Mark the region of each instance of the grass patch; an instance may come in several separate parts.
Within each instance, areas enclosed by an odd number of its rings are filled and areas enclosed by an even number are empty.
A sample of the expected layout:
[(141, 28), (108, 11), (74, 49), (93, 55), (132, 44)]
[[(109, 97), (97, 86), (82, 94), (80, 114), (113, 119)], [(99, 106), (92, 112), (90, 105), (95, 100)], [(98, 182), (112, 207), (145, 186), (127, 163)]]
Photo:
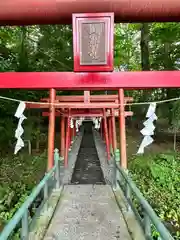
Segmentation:
[(0, 232), (4, 226), (12, 217), (25, 200), (28, 195), (30, 194), (33, 187), (36, 186), (43, 177), (46, 169), (47, 157), (45, 152), (39, 156), (31, 156), (24, 154), (20, 154), (17, 156), (8, 157), (0, 159)]
[[(142, 156), (134, 156), (131, 160), (129, 164), (129, 168), (133, 179), (137, 184), (143, 194), (158, 215), (176, 239), (180, 239), (180, 210), (179, 206), (180, 202), (180, 154), (169, 152), (164, 154), (150, 154)], [(153, 233), (156, 235), (158, 233)]]

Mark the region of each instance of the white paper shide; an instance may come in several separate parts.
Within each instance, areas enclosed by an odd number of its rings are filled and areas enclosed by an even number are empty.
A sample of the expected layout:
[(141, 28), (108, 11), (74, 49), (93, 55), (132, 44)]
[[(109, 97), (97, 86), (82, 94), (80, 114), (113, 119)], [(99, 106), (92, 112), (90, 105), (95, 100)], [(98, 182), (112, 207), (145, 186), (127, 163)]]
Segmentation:
[(19, 119), (18, 125), (16, 130), (15, 133), (15, 137), (17, 140), (16, 146), (15, 147), (14, 154), (17, 154), (18, 153), (20, 149), (24, 147), (24, 142), (21, 137), (23, 135), (24, 131), (23, 126), (22, 128), (22, 124), (23, 122), (26, 118), (23, 113), (24, 113), (25, 107), (26, 109), (26, 104), (24, 102), (20, 102), (19, 106), (18, 107), (14, 116)]
[(74, 127), (73, 117), (72, 119), (71, 117), (70, 122), (70, 128), (73, 129)]
[(151, 103), (149, 107), (148, 111), (146, 115), (146, 118), (149, 118), (143, 123), (144, 127), (140, 132), (144, 137), (138, 150), (137, 154), (143, 154), (144, 152), (144, 148), (151, 144), (154, 140), (151, 136), (155, 135), (154, 134), (155, 127), (153, 123), (156, 119), (157, 121), (157, 117), (155, 113), (156, 109), (156, 103)]
[(79, 129), (82, 124), (83, 120), (84, 122), (84, 117), (80, 117), (82, 118), (77, 119), (75, 123), (76, 128), (76, 132), (79, 132)]
[(92, 118), (94, 124), (94, 128), (98, 130), (100, 129), (101, 123), (101, 119), (103, 118), (99, 117), (100, 118), (96, 117), (94, 118)]

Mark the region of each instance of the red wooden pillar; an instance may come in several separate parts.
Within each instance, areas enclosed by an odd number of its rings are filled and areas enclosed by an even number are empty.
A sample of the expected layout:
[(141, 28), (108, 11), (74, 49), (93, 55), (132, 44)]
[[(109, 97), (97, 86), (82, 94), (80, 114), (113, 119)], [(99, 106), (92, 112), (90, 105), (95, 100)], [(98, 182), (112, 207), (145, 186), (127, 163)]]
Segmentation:
[(71, 128), (71, 129), (70, 133), (71, 131), (70, 136), (71, 134), (70, 139), (70, 146), (72, 141), (73, 141), (74, 137), (74, 120), (72, 119), (73, 124), (73, 128)]
[(105, 109), (103, 109), (103, 113), (104, 117), (103, 121), (104, 125), (104, 136), (106, 144), (106, 147), (108, 160), (110, 160), (110, 151), (109, 142), (108, 133), (107, 122), (107, 118)]
[(124, 97), (124, 91), (123, 89), (119, 89), (119, 102), (120, 106), (119, 117), (119, 128), (120, 134), (120, 159), (121, 167), (125, 169), (127, 168), (127, 161), (126, 144), (126, 137), (125, 120), (125, 114)]
[(70, 117), (69, 115), (66, 119), (66, 138), (65, 149), (65, 153), (64, 166), (67, 167), (68, 165), (68, 157), (69, 145), (70, 131)]
[(100, 133), (102, 140), (103, 138), (103, 125), (104, 127), (103, 118), (101, 121), (100, 129)]
[(48, 163), (47, 170), (49, 170), (53, 167), (54, 163), (54, 144), (55, 128), (55, 106), (52, 104), (55, 102), (56, 94), (56, 90), (54, 89), (50, 89), (50, 103), (49, 116), (49, 120), (48, 137)]
[(108, 119), (108, 130), (109, 136), (109, 140), (110, 152), (112, 148), (112, 123), (111, 116), (109, 116)]
[[(69, 149), (71, 145), (72, 133), (72, 128), (70, 126), (69, 138), (68, 145), (68, 149)], [(70, 125), (70, 123), (71, 119), (69, 118), (68, 124)]]
[(76, 120), (73, 120), (73, 126), (74, 124), (73, 131), (73, 141), (76, 135), (76, 125), (75, 127), (76, 123)]
[(60, 138), (61, 144), (60, 149), (61, 157), (64, 157), (65, 147), (65, 117), (63, 116), (61, 116), (61, 140)]
[(112, 141), (113, 151), (115, 152), (117, 148), (117, 142), (116, 129), (116, 125), (115, 116), (114, 109), (111, 109), (111, 113), (112, 115), (111, 119), (112, 123)]
[(105, 139), (104, 128), (104, 118), (102, 118), (101, 125), (101, 136), (104, 142)]

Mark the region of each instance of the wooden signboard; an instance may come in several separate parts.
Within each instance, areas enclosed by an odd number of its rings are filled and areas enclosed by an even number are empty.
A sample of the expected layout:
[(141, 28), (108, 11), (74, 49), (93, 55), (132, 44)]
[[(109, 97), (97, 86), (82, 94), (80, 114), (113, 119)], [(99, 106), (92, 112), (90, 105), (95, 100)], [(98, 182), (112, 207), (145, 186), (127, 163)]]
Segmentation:
[(77, 72), (94, 72), (113, 71), (113, 49), (114, 41), (113, 43), (114, 25), (114, 13), (94, 13), (92, 14), (73, 14), (73, 33), (74, 67), (74, 71)]

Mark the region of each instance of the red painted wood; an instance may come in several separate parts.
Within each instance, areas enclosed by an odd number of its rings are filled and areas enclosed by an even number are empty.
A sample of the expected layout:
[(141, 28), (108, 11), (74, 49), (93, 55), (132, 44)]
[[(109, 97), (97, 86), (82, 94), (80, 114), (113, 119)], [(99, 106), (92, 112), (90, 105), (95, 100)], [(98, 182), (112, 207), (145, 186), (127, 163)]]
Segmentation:
[[(78, 113), (78, 110), (76, 114), (75, 110), (73, 113), (71, 110), (71, 116), (76, 117), (103, 117), (103, 112), (101, 111), (99, 111), (99, 113), (95, 111), (93, 114), (93, 112), (89, 113), (86, 112), (88, 111), (84, 111), (84, 113), (82, 112), (83, 113)], [(129, 111), (126, 111), (125, 113), (125, 117), (133, 116), (133, 112)], [(45, 117), (49, 116), (49, 112), (44, 112), (43, 111), (42, 116)], [(119, 111), (115, 110), (115, 117), (119, 117)], [(55, 116), (58, 117), (60, 117), (62, 114), (58, 112), (56, 112)], [(67, 113), (65, 113), (62, 115), (67, 117), (69, 114)], [(110, 116), (110, 114), (106, 113), (106, 116)]]
[(110, 150), (111, 152), (112, 144), (112, 124), (111, 117), (108, 117), (108, 130), (109, 142)]
[(102, 139), (104, 140), (103, 127), (104, 127), (103, 120), (102, 118), (100, 126), (100, 134)]
[(68, 165), (68, 159), (69, 145), (70, 131), (70, 126), (69, 121), (70, 123), (70, 117), (69, 117), (67, 118), (66, 119), (66, 138), (65, 147), (65, 151), (64, 166), (67, 167)]
[[(93, 109), (110, 108), (118, 108), (119, 106), (119, 104), (115, 103), (102, 103), (104, 102), (98, 103), (86, 103), (88, 104), (82, 103), (73, 103), (67, 102), (69, 103), (56, 103), (55, 108), (60, 108), (77, 109), (75, 108), (84, 109)], [(49, 104), (30, 104), (26, 103), (27, 108), (48, 108)]]
[(111, 117), (112, 123), (112, 141), (113, 151), (115, 152), (117, 149), (117, 142), (116, 127), (116, 123), (115, 118), (114, 109), (111, 109), (111, 111), (112, 119)]
[[(104, 102), (98, 103), (92, 103), (88, 104), (80, 103), (73, 103), (67, 102), (69, 103), (58, 103), (58, 104), (56, 103), (55, 107), (56, 109), (61, 108), (67, 108), (71, 109), (70, 108), (74, 109), (78, 108), (76, 109), (87, 109), (85, 108), (93, 109), (110, 108), (118, 108), (119, 105), (115, 103), (102, 103)], [(38, 108), (43, 109), (47, 109), (49, 108), (49, 104), (39, 104), (33, 103), (35, 104), (30, 103), (26, 103), (26, 106), (27, 108), (40, 109)]]
[(115, 12), (115, 22), (140, 22), (145, 21), (149, 22), (156, 21), (180, 21), (180, 0), (130, 0), (110, 0), (106, 1), (98, 0), (90, 0), (92, 1), (84, 0), (42, 0), (0, 0), (0, 24), (2, 25), (9, 24), (7, 25), (21, 24), (19, 25), (28, 24), (32, 25), (37, 24), (72, 24), (72, 13), (101, 12)]
[(127, 156), (126, 139), (126, 134), (125, 117), (125, 107), (122, 103), (124, 102), (124, 91), (123, 89), (119, 89), (119, 101), (120, 105), (119, 118), (119, 125), (120, 141), (120, 164), (122, 168), (127, 169)]
[[(73, 43), (74, 63), (74, 71), (77, 72), (98, 72), (113, 71), (113, 56), (114, 36), (114, 13), (99, 13), (95, 12), (97, 13), (74, 14), (73, 15)], [(80, 40), (79, 36), (80, 32), (81, 31), (79, 27), (81, 23), (84, 23), (92, 21), (92, 20), (101, 21), (105, 23), (105, 38), (107, 43), (106, 45), (107, 49), (106, 50), (106, 54), (107, 64), (103, 65), (81, 65), (80, 62), (80, 53), (81, 55), (80, 46)]]
[[(91, 115), (91, 114), (100, 115), (102, 114), (102, 110), (90, 109), (90, 110), (89, 112), (86, 108), (85, 111), (83, 108), (82, 110), (78, 109), (72, 109), (71, 112), (71, 116), (82, 115), (92, 116)], [(68, 114), (67, 110), (66, 112), (61, 110), (61, 112), (58, 112), (58, 109), (56, 112), (56, 116), (61, 116), (62, 114), (66, 116), (68, 115)], [(49, 112), (44, 112), (43, 111), (42, 116), (46, 117), (49, 116)]]
[(56, 90), (54, 89), (50, 89), (50, 103), (49, 120), (48, 137), (48, 164), (47, 169), (50, 170), (54, 165), (54, 145), (55, 129), (55, 109), (53, 105), (50, 104), (53, 103), (55, 99), (56, 95)]
[(73, 131), (73, 141), (76, 136), (76, 126), (75, 128), (76, 121), (74, 119), (73, 122), (74, 126)]
[(145, 71), (141, 72), (124, 72), (102, 73), (85, 73), (63, 72), (54, 72), (50, 73), (40, 72), (42, 73), (34, 72), (30, 73), (14, 72), (0, 73), (0, 88), (29, 89), (47, 89), (54, 88), (62, 90), (111, 90), (115, 90), (120, 88), (129, 89), (157, 88), (163, 87), (166, 88), (175, 88), (180, 87), (180, 71)]
[[(68, 145), (68, 151), (70, 149), (71, 143), (72, 133), (72, 129), (70, 128), (69, 136)], [(69, 123), (70, 125), (70, 120)]]
[[(118, 100), (118, 95), (90, 95), (90, 102), (101, 102), (99, 101), (108, 102), (113, 102), (117, 100)], [(83, 102), (84, 100), (84, 96), (82, 95), (75, 95), (71, 96), (56, 96), (56, 101), (59, 102)], [(125, 98), (125, 103), (134, 101), (132, 97), (125, 97), (124, 100)], [(49, 98), (42, 98), (41, 101), (44, 102), (49, 102)]]
[[(61, 116), (60, 123), (61, 121), (60, 130), (61, 128), (60, 133), (61, 137), (60, 142), (61, 143), (60, 148), (60, 153), (61, 157), (64, 157), (65, 153), (65, 117), (63, 116)], [(58, 114), (57, 111), (56, 114)]]
[(106, 145), (107, 155), (108, 160), (110, 160), (110, 148), (109, 141), (108, 130), (107, 123), (107, 119), (105, 111), (105, 109), (103, 109), (104, 116), (103, 120), (104, 130), (104, 136)]
[[(125, 117), (133, 116), (133, 112), (131, 111), (125, 111)], [(114, 113), (116, 118), (117, 117), (119, 116), (119, 111), (117, 110), (113, 111), (116, 113)]]

